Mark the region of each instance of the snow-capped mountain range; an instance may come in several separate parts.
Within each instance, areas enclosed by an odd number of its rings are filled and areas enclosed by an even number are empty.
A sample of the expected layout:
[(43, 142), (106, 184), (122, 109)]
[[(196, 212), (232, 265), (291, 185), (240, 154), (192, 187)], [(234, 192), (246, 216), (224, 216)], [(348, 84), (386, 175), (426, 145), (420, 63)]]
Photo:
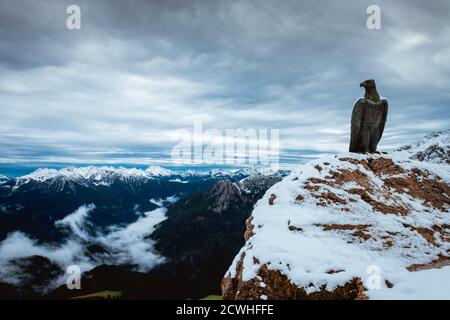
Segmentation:
[(153, 166), (145, 170), (133, 168), (127, 168), (121, 167), (117, 168), (104, 166), (100, 167), (92, 166), (88, 166), (84, 167), (71, 167), (59, 169), (53, 169), (41, 168), (27, 175), (21, 177), (17, 180), (25, 180), (30, 179), (41, 182), (63, 176), (68, 179), (83, 179), (101, 181), (109, 176), (126, 177), (144, 177), (148, 178), (173, 175), (174, 173), (170, 170), (161, 167)]
[[(272, 168), (258, 167), (248, 167), (236, 169), (184, 170), (186, 171), (171, 170), (158, 166), (151, 166), (145, 169), (103, 166), (86, 166), (82, 167), (70, 167), (59, 169), (40, 168), (29, 174), (14, 179), (16, 182), (16, 187), (27, 183), (31, 181), (37, 182), (68, 181), (81, 183), (84, 182), (91, 182), (97, 185), (108, 185), (116, 180), (132, 182), (142, 180), (166, 178), (171, 178), (173, 182), (186, 183), (182, 179), (192, 178), (213, 177), (247, 176), (264, 175), (284, 175), (286, 171)], [(0, 184), (13, 179), (0, 174)]]
[(403, 153), (412, 159), (434, 163), (445, 163), (450, 164), (450, 130), (439, 131), (433, 132), (420, 139), (417, 143), (406, 145), (398, 149), (397, 148), (397, 152)]
[(165, 199), (174, 199), (186, 196), (192, 193), (206, 190), (219, 181), (226, 180), (234, 182), (253, 176), (277, 174), (283, 175), (282, 171), (260, 168), (198, 170), (176, 171), (156, 166), (152, 166), (144, 170), (135, 168), (121, 168), (89, 166), (85, 167), (71, 167), (60, 169), (39, 169), (27, 175), (16, 178), (10, 178), (4, 177), (0, 179), (0, 213), (5, 213), (9, 215), (0, 215), (0, 239), (4, 237), (14, 229), (23, 230), (40, 239), (51, 237), (61, 238), (56, 234), (48, 231), (55, 229), (53, 225), (55, 219), (61, 219), (81, 206), (93, 203), (97, 205), (91, 217), (100, 220), (95, 223), (105, 227), (109, 225), (120, 223), (128, 223), (137, 217), (135, 212), (143, 212), (155, 209), (165, 203)]

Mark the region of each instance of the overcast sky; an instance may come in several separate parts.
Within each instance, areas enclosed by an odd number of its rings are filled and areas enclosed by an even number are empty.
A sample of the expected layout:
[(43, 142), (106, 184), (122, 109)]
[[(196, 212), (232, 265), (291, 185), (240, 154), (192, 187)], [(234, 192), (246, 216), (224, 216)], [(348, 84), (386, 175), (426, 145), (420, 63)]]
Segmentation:
[[(449, 128), (450, 115), (450, 1), (366, 1), (362, 0), (318, 1), (143, 1), (39, 1), (1, 0), (0, 5), (0, 164), (53, 163), (106, 163), (155, 164), (168, 159), (175, 142), (171, 140), (171, 133), (178, 128), (193, 130), (194, 119), (201, 119), (205, 128), (228, 129), (280, 129), (281, 162), (295, 162), (303, 156), (344, 151), (348, 149), (350, 116), (355, 100), (362, 95), (361, 81), (374, 77), (381, 95), (388, 98), (390, 107), (386, 130), (378, 149), (386, 150), (411, 142), (431, 131)], [(370, 30), (366, 27), (367, 7), (377, 3), (381, 8), (381, 30)], [(66, 9), (72, 3), (81, 7), (81, 30), (68, 30)]]

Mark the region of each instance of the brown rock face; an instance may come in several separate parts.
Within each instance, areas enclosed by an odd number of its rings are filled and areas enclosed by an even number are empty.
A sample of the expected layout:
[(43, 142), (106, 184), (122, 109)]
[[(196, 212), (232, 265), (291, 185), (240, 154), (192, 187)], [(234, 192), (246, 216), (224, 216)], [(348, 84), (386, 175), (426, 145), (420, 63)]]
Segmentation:
[(244, 234), (244, 238), (246, 241), (251, 238), (254, 234), (253, 229), (254, 227), (252, 223), (253, 217), (250, 216), (246, 221), (246, 230)]
[[(311, 294), (307, 294), (306, 289), (298, 287), (294, 284), (284, 275), (279, 271), (270, 270), (265, 264), (259, 270), (258, 275), (258, 279), (253, 279), (249, 281), (242, 281), (242, 272), (237, 272), (241, 275), (237, 278), (227, 277), (224, 278), (221, 285), (224, 300), (260, 300), (264, 294), (270, 300), (366, 300), (367, 298), (364, 293), (365, 289), (360, 279), (354, 279), (343, 286), (338, 287), (332, 292), (327, 291), (324, 287), (320, 290)], [(240, 260), (237, 265), (237, 270), (242, 271), (242, 261), (245, 255), (242, 255)]]

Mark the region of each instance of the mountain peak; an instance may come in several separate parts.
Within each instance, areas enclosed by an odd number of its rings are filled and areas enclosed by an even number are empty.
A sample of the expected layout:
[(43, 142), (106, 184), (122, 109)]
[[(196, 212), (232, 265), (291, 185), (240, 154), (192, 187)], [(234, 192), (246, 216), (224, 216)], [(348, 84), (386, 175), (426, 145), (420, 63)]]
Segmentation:
[(450, 164), (450, 129), (446, 130), (433, 132), (425, 136), (416, 143), (403, 146), (398, 149), (397, 148), (397, 152), (405, 153), (410, 159), (435, 163), (445, 163)]
[(151, 176), (169, 176), (177, 174), (173, 171), (159, 166), (149, 166), (145, 171), (145, 173)]
[(222, 212), (228, 209), (233, 202), (237, 202), (242, 201), (242, 191), (239, 183), (233, 182), (228, 180), (224, 180), (218, 182), (211, 190), (207, 197), (213, 201), (210, 201), (211, 205), (209, 207), (212, 211), (217, 213)]

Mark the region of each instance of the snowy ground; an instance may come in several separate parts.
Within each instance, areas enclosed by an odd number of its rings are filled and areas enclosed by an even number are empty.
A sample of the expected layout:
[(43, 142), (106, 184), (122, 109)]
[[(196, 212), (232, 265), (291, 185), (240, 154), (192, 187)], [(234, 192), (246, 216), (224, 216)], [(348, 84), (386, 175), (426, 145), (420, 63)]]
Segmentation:
[(415, 272), (407, 272), (399, 273), (396, 277), (397, 279), (395, 287), (391, 289), (385, 288), (370, 290), (367, 293), (370, 299), (399, 300), (450, 300), (450, 266), (441, 268), (426, 270)]

